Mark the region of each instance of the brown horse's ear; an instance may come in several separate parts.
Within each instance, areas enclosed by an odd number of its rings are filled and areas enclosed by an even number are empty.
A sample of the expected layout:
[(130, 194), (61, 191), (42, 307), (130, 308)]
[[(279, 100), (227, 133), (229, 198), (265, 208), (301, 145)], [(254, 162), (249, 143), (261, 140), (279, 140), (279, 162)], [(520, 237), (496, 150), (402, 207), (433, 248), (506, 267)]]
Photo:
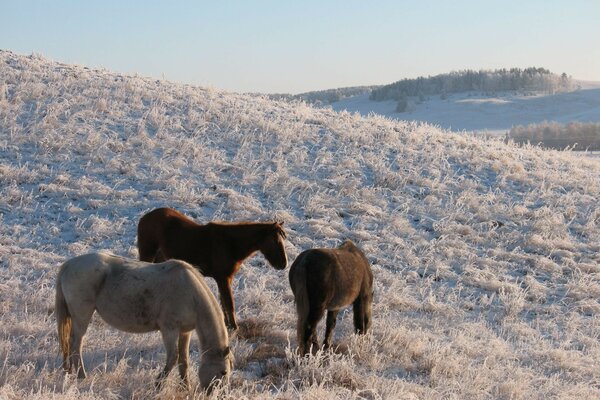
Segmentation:
[(287, 238), (287, 235), (285, 231), (282, 226), (283, 226), (284, 222), (282, 221), (276, 221), (278, 222), (274, 222), (272, 226), (283, 238)]

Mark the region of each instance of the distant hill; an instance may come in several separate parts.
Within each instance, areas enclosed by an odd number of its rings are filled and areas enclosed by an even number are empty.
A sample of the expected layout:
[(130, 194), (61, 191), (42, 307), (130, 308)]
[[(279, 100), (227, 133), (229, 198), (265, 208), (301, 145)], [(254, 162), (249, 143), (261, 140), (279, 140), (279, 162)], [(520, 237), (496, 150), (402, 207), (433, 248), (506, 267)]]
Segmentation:
[(544, 68), (531, 67), (524, 69), (518, 68), (476, 71), (472, 70), (453, 71), (449, 73), (411, 79), (406, 78), (390, 84), (339, 88), (307, 92), (294, 95), (290, 94), (270, 94), (269, 97), (276, 100), (301, 100), (311, 104), (320, 105), (328, 105), (352, 97), (368, 94), (370, 100), (379, 101), (391, 100), (404, 101), (408, 97), (417, 97), (421, 101), (425, 101), (425, 96), (438, 95), (445, 96), (449, 94), (473, 91), (485, 92), (489, 94), (504, 91), (537, 92), (552, 93), (569, 91), (574, 90), (577, 86), (573, 79), (565, 73), (558, 75)]
[(398, 112), (398, 102), (394, 100), (376, 101), (370, 100), (367, 94), (344, 99), (329, 105), (336, 111), (356, 112), (366, 116), (372, 113), (380, 114), (392, 119), (424, 122), (436, 125), (454, 131), (467, 131), (479, 133), (506, 134), (512, 127), (519, 125), (524, 126), (552, 121), (562, 124), (577, 123), (600, 123), (600, 83), (575, 81), (578, 90), (555, 93), (522, 93), (510, 91), (488, 94), (476, 91), (451, 94), (444, 96), (432, 96), (422, 102), (414, 98), (409, 98), (406, 111)]
[(299, 100), (304, 101), (310, 104), (321, 105), (326, 105), (351, 97), (365, 94), (369, 94), (375, 89), (379, 88), (381, 86), (359, 86), (355, 87), (349, 87), (307, 92), (294, 95), (288, 94), (274, 94), (268, 95), (271, 99), (278, 100)]
[(531, 67), (524, 69), (517, 68), (490, 70), (466, 70), (413, 79), (405, 79), (372, 90), (370, 99), (377, 101), (391, 100), (402, 101), (409, 97), (419, 97), (424, 101), (424, 96), (443, 95), (473, 91), (489, 93), (495, 93), (505, 91), (526, 91), (550, 93), (570, 91), (574, 88), (573, 80), (565, 73), (557, 75), (544, 68)]

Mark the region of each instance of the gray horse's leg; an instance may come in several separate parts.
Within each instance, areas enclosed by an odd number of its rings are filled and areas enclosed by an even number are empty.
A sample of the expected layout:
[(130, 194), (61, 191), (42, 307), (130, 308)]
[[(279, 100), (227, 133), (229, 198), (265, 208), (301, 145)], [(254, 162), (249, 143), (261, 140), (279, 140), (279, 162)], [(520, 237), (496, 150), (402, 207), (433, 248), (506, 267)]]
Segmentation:
[(192, 333), (191, 332), (180, 333), (179, 338), (178, 353), (179, 351), (179, 372), (182, 380), (185, 386), (189, 388), (187, 373), (189, 362), (189, 349), (190, 341)]
[(94, 308), (93, 304), (84, 301), (77, 304), (69, 304), (72, 320), (72, 328), (70, 338), (70, 364), (69, 373), (73, 368), (79, 379), (85, 378), (86, 374), (82, 356), (83, 339), (92, 316), (94, 312)]
[(324, 348), (327, 349), (331, 347), (332, 339), (332, 334), (334, 329), (336, 325), (336, 320), (338, 312), (337, 310), (327, 311), (326, 327), (325, 338), (323, 344)]
[(155, 384), (156, 389), (160, 390), (165, 379), (176, 364), (178, 360), (178, 345), (179, 331), (172, 329), (160, 329), (163, 341), (166, 351), (166, 364), (163, 370), (157, 377)]

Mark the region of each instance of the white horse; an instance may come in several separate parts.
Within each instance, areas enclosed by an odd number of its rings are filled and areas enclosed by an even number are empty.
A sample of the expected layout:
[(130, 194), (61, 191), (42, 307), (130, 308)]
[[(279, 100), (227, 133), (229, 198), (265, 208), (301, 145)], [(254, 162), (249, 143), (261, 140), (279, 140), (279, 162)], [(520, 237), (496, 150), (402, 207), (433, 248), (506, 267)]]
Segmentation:
[(230, 351), (228, 334), (221, 309), (200, 273), (187, 263), (175, 259), (158, 264), (153, 264), (101, 253), (93, 253), (70, 259), (61, 266), (57, 277), (55, 309), (60, 347), (63, 357), (63, 368), (71, 373), (74, 368), (80, 378), (86, 377), (82, 356), (82, 340), (95, 309), (109, 325), (126, 332), (139, 333), (160, 330), (167, 354), (166, 366), (157, 378), (156, 385), (158, 390), (173, 367), (179, 362), (179, 371), (184, 384), (188, 385), (187, 376), (189, 349), (192, 330), (196, 330), (202, 351), (201, 362), (199, 368), (199, 378), (202, 389), (211, 390), (216, 381), (227, 379), (233, 365), (233, 356)]

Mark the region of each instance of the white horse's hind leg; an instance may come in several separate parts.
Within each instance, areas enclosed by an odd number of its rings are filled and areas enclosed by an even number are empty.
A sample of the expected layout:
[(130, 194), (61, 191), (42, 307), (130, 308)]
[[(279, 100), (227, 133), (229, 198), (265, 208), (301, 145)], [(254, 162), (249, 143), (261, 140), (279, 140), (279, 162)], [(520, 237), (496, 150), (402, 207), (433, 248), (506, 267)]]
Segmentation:
[(192, 333), (191, 332), (180, 333), (179, 338), (179, 346), (178, 350), (179, 354), (179, 372), (184, 385), (189, 388), (187, 373), (189, 362), (189, 349), (190, 341)]
[(178, 343), (179, 333), (177, 330), (169, 329), (161, 329), (160, 331), (162, 336), (166, 351), (166, 364), (162, 372), (158, 376), (155, 384), (157, 391), (161, 388), (164, 380), (176, 364), (178, 360)]
[(82, 356), (83, 339), (94, 311), (94, 305), (84, 302), (77, 304), (69, 304), (69, 311), (71, 312), (72, 322), (72, 328), (70, 340), (71, 343), (70, 364), (74, 369), (79, 379), (85, 378), (86, 374)]

